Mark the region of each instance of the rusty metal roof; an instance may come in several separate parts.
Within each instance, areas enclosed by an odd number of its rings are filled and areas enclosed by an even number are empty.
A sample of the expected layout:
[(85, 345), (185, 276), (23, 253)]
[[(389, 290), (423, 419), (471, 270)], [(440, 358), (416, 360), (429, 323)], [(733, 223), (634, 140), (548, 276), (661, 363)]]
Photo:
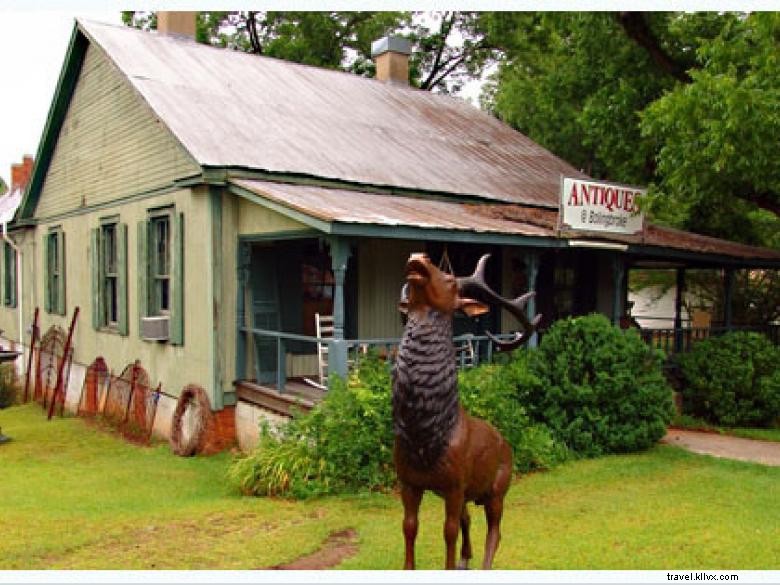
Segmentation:
[[(370, 193), (352, 190), (234, 178), (232, 183), (283, 207), (329, 223), (377, 225), (388, 227), (415, 227), (532, 237), (570, 239), (557, 233), (558, 211), (513, 204), (478, 204), (398, 195)], [(656, 225), (648, 224), (643, 234), (633, 236), (610, 234), (578, 234), (577, 239), (634, 244), (661, 250), (670, 249), (731, 257), (742, 260), (764, 260), (780, 262), (780, 251), (746, 245)]]
[(431, 229), (458, 230), (481, 233), (495, 233), (525, 236), (538, 236), (547, 237), (553, 235), (549, 230), (532, 222), (496, 218), (480, 213), (479, 206), (438, 199), (360, 192), (360, 191), (254, 180), (230, 179), (232, 183), (286, 208), (329, 223), (377, 225), (388, 227), (415, 227)]
[(198, 162), (203, 166), (239, 167), (407, 189), (476, 196), (494, 200), (557, 208), (561, 174), (585, 178), (584, 174), (502, 122), (459, 99), (334, 71), (198, 44), (193, 41), (123, 27), (78, 20), (78, 27), (89, 39), (103, 49), (157, 115)]

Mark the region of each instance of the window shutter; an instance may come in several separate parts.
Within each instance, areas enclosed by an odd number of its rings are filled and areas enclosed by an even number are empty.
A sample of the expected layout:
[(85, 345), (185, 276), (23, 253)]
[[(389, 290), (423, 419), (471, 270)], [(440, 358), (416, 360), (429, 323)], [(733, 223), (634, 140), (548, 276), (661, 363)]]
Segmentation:
[(50, 253), (50, 233), (44, 236), (43, 256), (44, 278), (44, 308), (47, 313), (52, 313), (51, 292), (51, 274)]
[(66, 279), (65, 252), (65, 233), (60, 231), (56, 234), (59, 241), (58, 250), (58, 262), (60, 269), (58, 305), (56, 308), (57, 312), (61, 315), (66, 315), (66, 310), (65, 295), (66, 287), (65, 283)]
[(91, 229), (90, 252), (92, 291), (92, 320), (94, 329), (98, 329), (104, 325), (103, 320), (103, 300), (101, 274), (100, 235), (100, 228)]
[(138, 222), (137, 227), (137, 274), (138, 298), (139, 336), (141, 331), (140, 321), (148, 315), (149, 294), (148, 285), (149, 263), (148, 250), (148, 222), (144, 220)]
[(120, 335), (127, 336), (129, 331), (127, 280), (127, 224), (119, 223), (116, 229), (117, 255), (117, 268), (118, 272), (117, 279), (118, 327), (118, 331)]
[(17, 281), (18, 277), (17, 272), (20, 269), (18, 261), (18, 257), (16, 251), (9, 245), (7, 249), (9, 253), (8, 258), (9, 262), (7, 266), (8, 271), (7, 275), (10, 285), (10, 289), (9, 293), (10, 301), (9, 305), (14, 308), (17, 307), (18, 298), (17, 297)]
[(174, 345), (184, 345), (184, 339), (184, 225), (183, 214), (174, 214), (172, 218), (173, 230), (173, 235), (171, 244), (172, 248), (171, 252), (173, 261), (172, 288), (170, 334), (170, 343)]

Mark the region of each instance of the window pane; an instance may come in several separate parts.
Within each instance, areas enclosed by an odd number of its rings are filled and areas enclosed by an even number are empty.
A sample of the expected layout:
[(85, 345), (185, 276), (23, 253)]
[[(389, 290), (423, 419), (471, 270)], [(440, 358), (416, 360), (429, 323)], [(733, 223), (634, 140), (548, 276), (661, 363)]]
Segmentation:
[(166, 216), (165, 218), (159, 218), (155, 220), (155, 248), (156, 252), (155, 271), (157, 275), (169, 275), (169, 254), (170, 250), (169, 239), (169, 221)]

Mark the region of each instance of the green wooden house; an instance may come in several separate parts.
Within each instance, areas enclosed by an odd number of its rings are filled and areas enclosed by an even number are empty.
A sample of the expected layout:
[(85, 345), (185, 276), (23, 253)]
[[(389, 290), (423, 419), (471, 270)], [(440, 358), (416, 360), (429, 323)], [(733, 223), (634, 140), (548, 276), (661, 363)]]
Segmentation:
[[(436, 260), (447, 257), (456, 273), (471, 272), (478, 256), (491, 252), (489, 282), (507, 297), (533, 288), (539, 292), (532, 310), (544, 314), (546, 324), (561, 316), (599, 311), (617, 320), (624, 310), (626, 271), (633, 266), (778, 267), (778, 253), (648, 225), (635, 235), (566, 231), (560, 223), (561, 177), (589, 180), (583, 173), (489, 115), (457, 99), (414, 89), (404, 83), (405, 47), (392, 38), (376, 44), (379, 80), (201, 45), (174, 30), (151, 32), (79, 20), (75, 25), (27, 191), (9, 231), (21, 254), (6, 256), (5, 268), (18, 261), (26, 326), (36, 305), (41, 308), (41, 326), (67, 326), (76, 305), (83, 311), (74, 336), (76, 369), (101, 356), (116, 370), (138, 359), (173, 399), (188, 382), (203, 385), (215, 411), (234, 410), (243, 444), (251, 441), (258, 417), (284, 415), (292, 401), (289, 391), (319, 377), (315, 314), (333, 314), (333, 341), (327, 341), (331, 371), (343, 373), (363, 346), (390, 344), (402, 331), (396, 307), (406, 259), (411, 252), (426, 251)], [(485, 328), (509, 333), (517, 324), (495, 311), (478, 323), (458, 319), (456, 333), (479, 336)], [(25, 341), (14, 304), (0, 310), (0, 326), (9, 340)]]

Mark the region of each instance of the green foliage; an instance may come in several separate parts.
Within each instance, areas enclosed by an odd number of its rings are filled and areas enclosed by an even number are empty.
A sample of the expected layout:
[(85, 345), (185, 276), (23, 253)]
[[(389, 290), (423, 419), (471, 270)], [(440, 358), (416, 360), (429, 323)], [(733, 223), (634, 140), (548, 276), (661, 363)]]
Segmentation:
[[(687, 210), (688, 226), (714, 235), (738, 237), (749, 244), (765, 241), (765, 232), (778, 234), (780, 223), (776, 213), (780, 207), (780, 168), (777, 163), (776, 138), (780, 130), (780, 13), (758, 13), (741, 18), (728, 18), (715, 37), (702, 41), (696, 53), (698, 68), (691, 71), (692, 82), (675, 88), (653, 103), (642, 115), (642, 134), (655, 142), (657, 150), (658, 177), (656, 194), (658, 207), (672, 204)], [(758, 213), (756, 205), (771, 211)]]
[(337, 378), (332, 384), (324, 400), (309, 413), (297, 416), (274, 433), (266, 426), (262, 429), (259, 443), (250, 455), (235, 460), (230, 469), (230, 476), (244, 493), (256, 495), (282, 495), (300, 498), (335, 493), (382, 489), (391, 486), (395, 479), (392, 461), (392, 446), (393, 442), (390, 385), (386, 364), (375, 358), (363, 359), (356, 377), (348, 385)]
[(532, 420), (546, 424), (556, 437), (577, 453), (586, 456), (597, 456), (607, 453), (629, 452), (649, 448), (662, 437), (673, 415), (672, 391), (662, 375), (660, 354), (648, 347), (634, 330), (621, 330), (610, 323), (603, 315), (593, 315), (557, 321), (543, 337), (538, 350), (530, 354), (530, 370), (542, 382), (521, 387), (521, 402), (526, 405)]
[(689, 353), (678, 358), (684, 385), (682, 389), (683, 407), (686, 413), (702, 418), (710, 422), (727, 426), (751, 426), (768, 427), (780, 421), (780, 350), (762, 335), (748, 332), (732, 332), (719, 337), (698, 342)]
[(491, 422), (512, 446), (514, 466), (517, 471), (524, 472), (536, 469), (549, 469), (567, 459), (568, 453), (564, 445), (554, 439), (549, 429), (542, 424), (532, 423), (522, 404), (518, 399), (518, 390), (540, 385), (540, 380), (529, 371), (527, 363), (527, 352), (520, 351), (514, 360), (504, 365), (490, 364), (462, 371), (459, 376), (459, 390), (461, 401), (466, 411), (472, 415)]
[(0, 409), (9, 407), (15, 404), (19, 401), (18, 391), (18, 387), (16, 382), (14, 368), (12, 364), (2, 364), (0, 367)]
[[(339, 380), (334, 382), (322, 402), (308, 413), (296, 417), (275, 431), (265, 425), (261, 430), (260, 440), (253, 452), (234, 461), (229, 472), (230, 477), (243, 493), (258, 495), (278, 495), (302, 498), (327, 494), (387, 489), (396, 481), (392, 458), (393, 441), (390, 373), (386, 363), (373, 356), (362, 360), (358, 369), (347, 384)], [(537, 383), (522, 358), (505, 365), (486, 365), (460, 373), (459, 384), (462, 403), (467, 411), (492, 423), (504, 436), (513, 448), (515, 468), (520, 471), (553, 467), (567, 458), (568, 452), (543, 425), (531, 422), (517, 398), (517, 387)]]

